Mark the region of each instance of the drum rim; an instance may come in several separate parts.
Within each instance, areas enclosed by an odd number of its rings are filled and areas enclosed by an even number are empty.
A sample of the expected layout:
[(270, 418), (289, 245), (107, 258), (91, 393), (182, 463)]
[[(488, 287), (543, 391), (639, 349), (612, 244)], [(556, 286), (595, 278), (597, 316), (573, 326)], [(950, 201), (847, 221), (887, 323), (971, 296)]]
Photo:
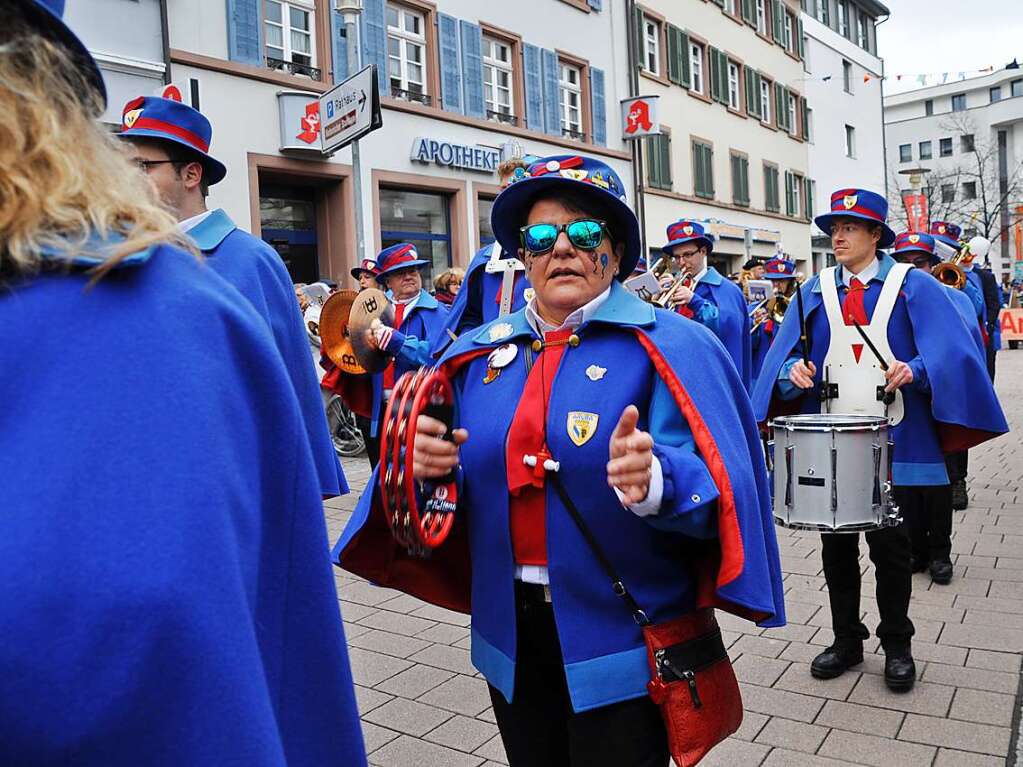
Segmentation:
[(876, 431), (890, 426), (888, 419), (884, 417), (853, 414), (801, 414), (795, 415), (779, 416), (769, 422), (770, 428), (791, 431), (823, 432), (842, 431)]

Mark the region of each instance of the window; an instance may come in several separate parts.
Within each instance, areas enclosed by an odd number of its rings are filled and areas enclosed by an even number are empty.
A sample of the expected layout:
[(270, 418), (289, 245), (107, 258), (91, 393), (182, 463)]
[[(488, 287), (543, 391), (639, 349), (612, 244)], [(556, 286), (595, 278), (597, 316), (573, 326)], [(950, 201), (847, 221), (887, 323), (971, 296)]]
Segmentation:
[(849, 24), (847, 3), (846, 0), (837, 0), (838, 30), (839, 34), (847, 38), (849, 37)]
[(927, 99), (924, 103), (925, 112), (925, 116), (933, 116), (933, 99)]
[(491, 215), (495, 198), (479, 196), (478, 200), (477, 209), (477, 229), (479, 236), (478, 247), (482, 248), (496, 241), (492, 226)]
[(786, 215), (793, 217), (799, 217), (803, 215), (801, 198), (804, 184), (803, 178), (796, 174), (786, 171), (785, 176), (786, 202)]
[(963, 198), (969, 200), (973, 200), (977, 198), (977, 187), (976, 182), (963, 182)]
[(869, 46), (867, 20), (866, 14), (854, 11), (856, 18), (857, 44), (862, 48), (866, 50)]
[(955, 199), (955, 188), (954, 184), (941, 184), (941, 199), (942, 203), (952, 203)]
[(830, 26), (830, 0), (819, 0), (816, 11), (816, 19), (827, 26)]
[(804, 104), (804, 129), (805, 135), (804, 137), (808, 142), (813, 143), (814, 130), (813, 121), (813, 110)]
[(927, 160), (932, 159), (932, 141), (924, 141), (919, 143), (919, 160)]
[(1019, 97), (1023, 96), (1023, 79), (1019, 79), (1011, 81), (1010, 90), (1010, 97)]
[(1001, 86), (994, 86), (989, 89), (990, 103), (995, 103), (1001, 100)]
[(843, 73), (843, 84), (845, 92), (849, 93), (853, 93), (852, 64), (848, 61), (844, 60), (842, 61)]
[(734, 110), (739, 110), (740, 106), (740, 84), (739, 65), (730, 61), (727, 64), (728, 89), (727, 98), (729, 107)]
[(975, 151), (974, 134), (965, 134), (960, 137), (961, 152), (966, 153)]
[(966, 111), (966, 94), (954, 94), (951, 98), (951, 107), (953, 112)]
[(912, 161), (912, 144), (903, 144), (899, 146), (900, 162), (904, 163)]
[(276, 69), (286, 69), (296, 74), (304, 74), (318, 80), (321, 72), (316, 68), (314, 31), (315, 27), (314, 13), (316, 9), (312, 0), (264, 0), (264, 23), (265, 53), (268, 67)]
[(420, 257), (430, 262), (423, 277), (424, 288), (429, 289), (432, 285), (432, 275), (439, 274), (449, 268), (452, 262), (451, 210), (451, 199), (448, 195), (405, 188), (380, 187), (379, 198), (381, 248), (386, 248), (402, 242), (410, 242), (415, 245)]
[(855, 158), (855, 128), (849, 125), (845, 125), (845, 155), (850, 158)]
[(650, 136), (645, 139), (647, 143), (646, 161), (648, 185), (659, 189), (672, 190), (672, 184), (670, 142), (670, 135), (666, 134)]
[(761, 80), (760, 85), (760, 102), (761, 118), (763, 122), (770, 124), (772, 120), (771, 97), (771, 83), (768, 81)]
[(947, 157), (952, 156), (953, 151), (952, 146), (952, 138), (943, 138), (939, 140), (939, 157)]
[(507, 41), (485, 36), (482, 42), (484, 93), (488, 118), (515, 124), (514, 112), (513, 85), (514, 80), (512, 46)]
[(563, 135), (575, 138), (583, 138), (582, 131), (582, 70), (577, 66), (562, 62), (560, 68), (561, 125)]
[(696, 93), (705, 94), (703, 71), (704, 49), (703, 45), (696, 43), (691, 43), (690, 48), (690, 90)]
[(766, 0), (756, 0), (756, 28), (758, 33), (762, 35), (766, 35), (767, 31), (766, 13), (765, 6)]
[(765, 191), (765, 210), (776, 213), (780, 211), (779, 178), (778, 167), (766, 164), (763, 167)]
[(723, 8), (725, 12), (731, 15), (736, 15), (736, 4), (737, 0), (723, 0)]
[(643, 16), (643, 68), (654, 75), (660, 75), (660, 46), (661, 26), (659, 22), (647, 16)]
[(799, 129), (797, 97), (791, 93), (787, 93), (787, 111), (788, 115), (786, 128), (791, 135), (798, 135)]
[(713, 150), (711, 145), (694, 140), (692, 144), (694, 180), (694, 192), (696, 196), (707, 198), (714, 198), (713, 161)]
[(396, 4), (388, 3), (386, 11), (387, 23), (388, 62), (391, 93), (396, 97), (424, 103), (430, 103), (426, 97), (426, 52), (425, 17), (420, 13)]
[(811, 179), (805, 179), (805, 186), (806, 190), (805, 195), (805, 218), (812, 221), (814, 214), (814, 202), (816, 194), (816, 182)]
[(787, 51), (794, 52), (793, 22), (791, 14), (784, 13), (783, 26), (783, 46)]
[(733, 199), (733, 203), (740, 206), (746, 207), (750, 205), (748, 170), (749, 165), (747, 156), (733, 153), (730, 156)]

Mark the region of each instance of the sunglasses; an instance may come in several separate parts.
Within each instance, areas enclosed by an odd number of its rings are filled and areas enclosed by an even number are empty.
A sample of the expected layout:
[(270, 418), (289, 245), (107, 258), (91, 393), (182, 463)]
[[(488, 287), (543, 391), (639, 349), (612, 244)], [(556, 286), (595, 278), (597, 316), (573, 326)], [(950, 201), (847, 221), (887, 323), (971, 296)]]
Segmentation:
[(536, 255), (547, 253), (553, 249), (561, 232), (565, 232), (573, 246), (582, 250), (591, 251), (598, 248), (605, 236), (611, 237), (606, 222), (595, 219), (580, 219), (560, 225), (546, 223), (536, 223), (519, 228), (522, 248)]

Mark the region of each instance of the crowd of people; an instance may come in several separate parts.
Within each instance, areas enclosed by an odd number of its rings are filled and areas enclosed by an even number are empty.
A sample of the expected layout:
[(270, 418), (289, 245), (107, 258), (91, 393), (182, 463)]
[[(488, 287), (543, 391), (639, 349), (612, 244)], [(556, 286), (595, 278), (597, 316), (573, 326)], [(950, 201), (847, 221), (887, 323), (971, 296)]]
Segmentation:
[[(816, 223), (831, 239), (837, 265), (803, 280), (785, 256), (746, 264), (744, 278), (733, 282), (710, 265), (716, 239), (703, 223), (684, 217), (668, 226), (657, 264), (647, 270), (637, 221), (619, 175), (600, 159), (571, 154), (507, 160), (491, 216), (496, 241), (424, 289), (423, 272), (433, 267), (410, 242), (394, 243), (351, 270), (359, 290), (382, 290), (394, 320), (373, 322), (362, 341), (388, 361), (377, 373), (349, 374), (325, 353), (323, 384), (316, 380), (300, 310), (309, 293), (293, 285), (278, 254), (205, 200), (228, 171), (211, 153), (212, 126), (200, 112), (174, 100), (142, 96), (123, 106), (121, 131), (110, 137), (96, 122), (106, 96), (95, 61), (62, 21), (60, 0), (0, 0), (0, 324), (0, 392), (8, 406), (0, 441), (0, 505), (7, 513), (0, 568), (8, 596), (0, 610), (0, 762), (23, 765), (220, 764), (361, 765), (366, 761), (331, 564), (438, 605), (471, 614), (471, 659), (485, 679), (511, 767), (693, 763), (740, 726), (740, 694), (714, 615), (720, 609), (767, 628), (785, 624), (784, 589), (775, 529), (781, 505), (801, 514), (819, 511), (777, 494), (782, 467), (791, 475), (791, 455), (772, 455), (770, 421), (796, 416), (823, 429), (829, 418), (870, 419), (891, 445), (873, 444), (873, 492), (842, 491), (842, 503), (901, 510), (866, 528), (818, 523), (835, 641), (810, 662), (811, 675), (833, 679), (863, 660), (858, 533), (863, 531), (876, 571), (885, 682), (894, 693), (913, 688), (912, 572), (927, 570), (937, 585), (951, 582), (952, 510), (968, 504), (966, 451), (1009, 430), (993, 388), (998, 299), (993, 275), (975, 264), (952, 222), (933, 222), (929, 232), (893, 232), (884, 197), (863, 188), (838, 189)], [(349, 490), (326, 428), (320, 385), (355, 400), (374, 473), (332, 553), (325, 536), (321, 501)], [(958, 253), (952, 280), (938, 279), (943, 249)], [(633, 288), (649, 271), (658, 274), (656, 295)], [(794, 484), (815, 489), (828, 483), (811, 470)], [(831, 514), (838, 509), (832, 450)], [(750, 280), (770, 285), (754, 297)]]

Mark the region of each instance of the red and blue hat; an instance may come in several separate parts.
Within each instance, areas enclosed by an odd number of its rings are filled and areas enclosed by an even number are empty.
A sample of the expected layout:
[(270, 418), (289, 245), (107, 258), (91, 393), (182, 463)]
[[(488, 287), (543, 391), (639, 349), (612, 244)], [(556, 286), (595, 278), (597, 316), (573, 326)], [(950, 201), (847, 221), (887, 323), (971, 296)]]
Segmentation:
[(933, 237), (952, 247), (958, 251), (961, 247), (960, 239), (962, 231), (960, 226), (944, 221), (934, 221), (930, 223), (929, 234)]
[(557, 155), (539, 159), (527, 168), (523, 176), (517, 179), (500, 193), (493, 204), (491, 215), (492, 229), (502, 248), (509, 253), (518, 253), (520, 246), (520, 228), (524, 225), (533, 202), (543, 191), (563, 189), (577, 189), (599, 201), (607, 210), (608, 225), (616, 240), (624, 245), (625, 250), (616, 279), (623, 281), (633, 273), (641, 251), (639, 226), (636, 216), (628, 204), (625, 186), (616, 172), (605, 163), (597, 159), (576, 155)]
[(937, 252), (935, 238), (928, 234), (917, 232), (901, 232), (896, 238), (892, 255), (897, 258), (904, 256), (912, 262), (914, 253), (923, 253), (928, 256), (933, 266), (942, 260)]
[(365, 272), (369, 273), (375, 277), (379, 271), (376, 259), (371, 257), (363, 259), (359, 266), (355, 267), (350, 270), (350, 273), (354, 279), (358, 279), (361, 273)]
[(877, 247), (884, 248), (890, 247), (895, 239), (895, 233), (886, 223), (888, 208), (887, 200), (881, 195), (864, 189), (847, 188), (834, 192), (831, 197), (831, 212), (816, 217), (814, 221), (821, 230), (830, 236), (833, 221), (837, 218), (854, 218), (878, 224), (882, 227), (882, 235)]
[(381, 285), (386, 284), (385, 276), (390, 273), (410, 267), (419, 267), (429, 265), (429, 261), (421, 259), (414, 245), (410, 243), (400, 243), (389, 247), (379, 253), (376, 264), (378, 270), (375, 274), (377, 280)]
[(709, 254), (713, 249), (713, 235), (706, 232), (703, 224), (686, 219), (681, 219), (667, 226), (667, 235), (668, 243), (661, 248), (665, 254), (671, 255), (674, 247), (691, 242), (698, 241), (703, 243)]
[(199, 111), (179, 101), (157, 97), (142, 96), (130, 101), (122, 109), (122, 125), (119, 137), (127, 139), (136, 138), (150, 138), (173, 143), (192, 151), (205, 168), (206, 184), (211, 185), (216, 184), (226, 176), (226, 166), (208, 154), (212, 136), (212, 128), (208, 119)]
[(637, 261), (632, 273), (634, 274), (638, 272), (645, 272), (649, 270), (647, 259), (641, 256)]
[(793, 279), (795, 276), (796, 262), (780, 257), (769, 259), (764, 265), (764, 278), (769, 279)]
[(100, 104), (105, 108), (106, 102), (106, 90), (100, 69), (85, 45), (62, 20), (65, 7), (65, 0), (28, 0), (21, 3), (18, 10), (29, 23), (42, 35), (65, 49), (72, 56), (79, 68), (100, 97)]

